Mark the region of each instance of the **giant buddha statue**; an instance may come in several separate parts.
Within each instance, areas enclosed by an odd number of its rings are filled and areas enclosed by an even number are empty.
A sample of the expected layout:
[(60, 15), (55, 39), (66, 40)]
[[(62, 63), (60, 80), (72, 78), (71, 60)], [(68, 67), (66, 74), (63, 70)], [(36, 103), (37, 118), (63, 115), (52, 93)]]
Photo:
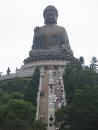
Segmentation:
[(44, 21), (44, 23), (45, 25), (41, 27), (36, 27), (34, 30), (34, 35), (32, 48), (30, 52), (29, 53), (29, 57), (23, 61), (25, 62), (23, 63), (27, 63), (40, 60), (68, 60), (68, 61), (72, 59), (73, 57), (73, 53), (70, 47), (68, 38), (67, 33), (64, 27), (58, 26), (57, 23), (58, 13), (57, 9), (53, 6), (49, 6), (47, 7), (46, 7), (43, 13)]

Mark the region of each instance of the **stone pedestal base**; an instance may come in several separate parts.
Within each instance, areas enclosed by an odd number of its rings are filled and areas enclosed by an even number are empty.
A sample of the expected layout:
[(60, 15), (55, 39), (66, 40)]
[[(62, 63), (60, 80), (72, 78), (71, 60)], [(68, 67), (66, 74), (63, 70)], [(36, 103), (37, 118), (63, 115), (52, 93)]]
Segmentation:
[(41, 60), (43, 61), (38, 61), (29, 63), (22, 65), (20, 69), (16, 69), (16, 73), (6, 74), (8, 75), (2, 75), (0, 78), (0, 80), (11, 79), (18, 77), (31, 77), (33, 74), (35, 68), (38, 67), (43, 67), (44, 65), (44, 69), (46, 66), (46, 70), (48, 66), (48, 69), (52, 67), (65, 67), (66, 65), (69, 61), (59, 60)]

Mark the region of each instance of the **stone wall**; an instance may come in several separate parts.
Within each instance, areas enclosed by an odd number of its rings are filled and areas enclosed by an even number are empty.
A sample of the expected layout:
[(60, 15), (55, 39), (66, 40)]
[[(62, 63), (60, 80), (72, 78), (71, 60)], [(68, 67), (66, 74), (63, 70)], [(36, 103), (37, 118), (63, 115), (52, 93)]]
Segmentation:
[(58, 60), (43, 60), (45, 61), (41, 60), (41, 61), (31, 62), (33, 63), (28, 63), (24, 65), (22, 65), (20, 69), (16, 69), (16, 72), (14, 73), (3, 75), (0, 77), (0, 80), (12, 79), (18, 77), (31, 77), (33, 74), (35, 67), (41, 66), (39, 67), (44, 66), (66, 66), (66, 64), (70, 61)]
[(34, 69), (33, 67), (33, 69), (29, 69), (25, 70), (19, 69), (16, 70), (16, 73), (12, 73), (4, 75), (1, 76), (0, 79), (1, 80), (13, 79), (17, 77), (31, 77), (33, 75)]

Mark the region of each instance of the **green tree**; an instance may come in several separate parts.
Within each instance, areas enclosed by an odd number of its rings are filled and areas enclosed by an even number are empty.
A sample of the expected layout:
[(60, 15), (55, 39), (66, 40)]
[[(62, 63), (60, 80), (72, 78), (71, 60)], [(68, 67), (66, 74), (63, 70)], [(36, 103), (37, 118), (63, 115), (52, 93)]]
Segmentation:
[(63, 124), (64, 124), (66, 117), (65, 111), (65, 107), (63, 105), (60, 110), (59, 108), (55, 113), (55, 126), (59, 127)]
[[(98, 105), (95, 104), (98, 104), (98, 73), (97, 73), (87, 66), (83, 66), (80, 61), (80, 59), (74, 59), (74, 60), (67, 64), (64, 75), (64, 83), (66, 95), (67, 101), (67, 106), (62, 109), (57, 111), (55, 115), (56, 115), (56, 123), (57, 121), (60, 125), (60, 130), (97, 130), (98, 126), (96, 122), (98, 122)], [(61, 115), (61, 117), (58, 116)]]
[(30, 83), (30, 80), (29, 79), (21, 78), (14, 78), (16, 79), (6, 80), (0, 81), (0, 89), (5, 92), (11, 93), (16, 92), (24, 93), (28, 87)]
[(64, 79), (64, 84), (66, 93), (67, 103), (71, 102), (73, 98), (74, 94), (76, 90), (82, 87), (85, 87), (85, 85), (92, 86), (97, 86), (98, 84), (98, 74), (89, 68), (90, 67), (84, 66), (82, 68), (82, 66), (79, 61), (78, 59), (74, 59), (76, 60), (72, 61), (68, 64), (67, 65), (65, 70)]
[(94, 72), (98, 72), (98, 68), (97, 70), (98, 66), (98, 63), (97, 65), (98, 61), (97, 59), (94, 55), (94, 58), (93, 56), (91, 62), (90, 67)]
[(37, 120), (39, 121), (34, 121), (34, 122), (32, 126), (33, 130), (46, 130), (47, 128), (47, 124), (42, 122), (41, 120)]
[[(33, 78), (17, 78), (9, 80), (0, 81), (0, 130), (32, 130), (32, 125), (35, 119), (36, 109), (36, 103), (38, 88), (39, 86), (40, 72), (39, 68), (36, 68), (33, 76), (31, 77)], [(46, 128), (44, 124), (42, 125), (41, 126), (41, 122), (38, 127), (40, 127), (44, 129)]]
[(86, 86), (82, 88), (77, 90), (74, 95), (72, 102), (68, 104), (60, 110), (56, 112), (56, 123), (57, 121), (60, 125), (60, 130), (97, 130), (98, 128), (98, 86)]
[(24, 96), (25, 95), (19, 92), (14, 92), (10, 94), (9, 93), (9, 98), (12, 99), (23, 99)]
[(37, 96), (39, 85), (40, 76), (40, 72), (39, 68), (36, 68), (31, 81), (29, 87), (28, 87), (26, 92), (24, 96), (24, 99), (31, 102), (35, 107), (37, 103), (36, 101), (37, 97)]
[(70, 63), (68, 63), (65, 69), (64, 78), (64, 83), (66, 94), (67, 102), (71, 102), (73, 95), (77, 87), (77, 85), (81, 83), (80, 76), (78, 75), (81, 75), (82, 69), (82, 67), (79, 60), (77, 59), (72, 60)]
[(81, 57), (79, 57), (80, 64), (83, 65), (84, 63), (84, 59), (82, 55)]
[(9, 99), (9, 94), (5, 92), (1, 91), (0, 92), (0, 107), (3, 103), (4, 104), (8, 103)]
[(35, 117), (36, 110), (35, 109), (32, 105), (32, 104), (26, 101), (17, 99), (10, 99), (9, 102), (1, 106), (0, 107), (0, 129), (5, 130), (29, 130), (31, 130), (27, 128), (30, 128), (33, 121), (34, 121)]
[(70, 129), (73, 130), (97, 130), (98, 128), (98, 87), (85, 86), (84, 88), (77, 90), (73, 99), (72, 103), (67, 105), (65, 109), (67, 116), (67, 118), (66, 119), (70, 126)]

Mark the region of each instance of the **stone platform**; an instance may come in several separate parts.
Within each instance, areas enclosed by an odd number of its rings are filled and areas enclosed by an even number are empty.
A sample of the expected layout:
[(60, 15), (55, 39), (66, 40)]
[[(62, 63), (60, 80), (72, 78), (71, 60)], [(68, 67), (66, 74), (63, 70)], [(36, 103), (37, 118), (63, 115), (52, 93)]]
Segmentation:
[(35, 67), (42, 66), (66, 66), (67, 63), (69, 63), (69, 61), (61, 60), (39, 60), (41, 61), (37, 61), (29, 63), (28, 63), (22, 66), (21, 67), (22, 70), (28, 70)]
[(11, 79), (18, 77), (31, 77), (33, 74), (35, 68), (37, 67), (48, 66), (48, 67), (55, 66), (65, 67), (66, 65), (69, 61), (59, 60), (40, 60), (42, 61), (37, 61), (29, 63), (22, 65), (20, 69), (16, 69), (16, 72), (15, 73), (5, 74), (7, 75), (2, 75), (0, 78), (0, 80), (4, 80)]

